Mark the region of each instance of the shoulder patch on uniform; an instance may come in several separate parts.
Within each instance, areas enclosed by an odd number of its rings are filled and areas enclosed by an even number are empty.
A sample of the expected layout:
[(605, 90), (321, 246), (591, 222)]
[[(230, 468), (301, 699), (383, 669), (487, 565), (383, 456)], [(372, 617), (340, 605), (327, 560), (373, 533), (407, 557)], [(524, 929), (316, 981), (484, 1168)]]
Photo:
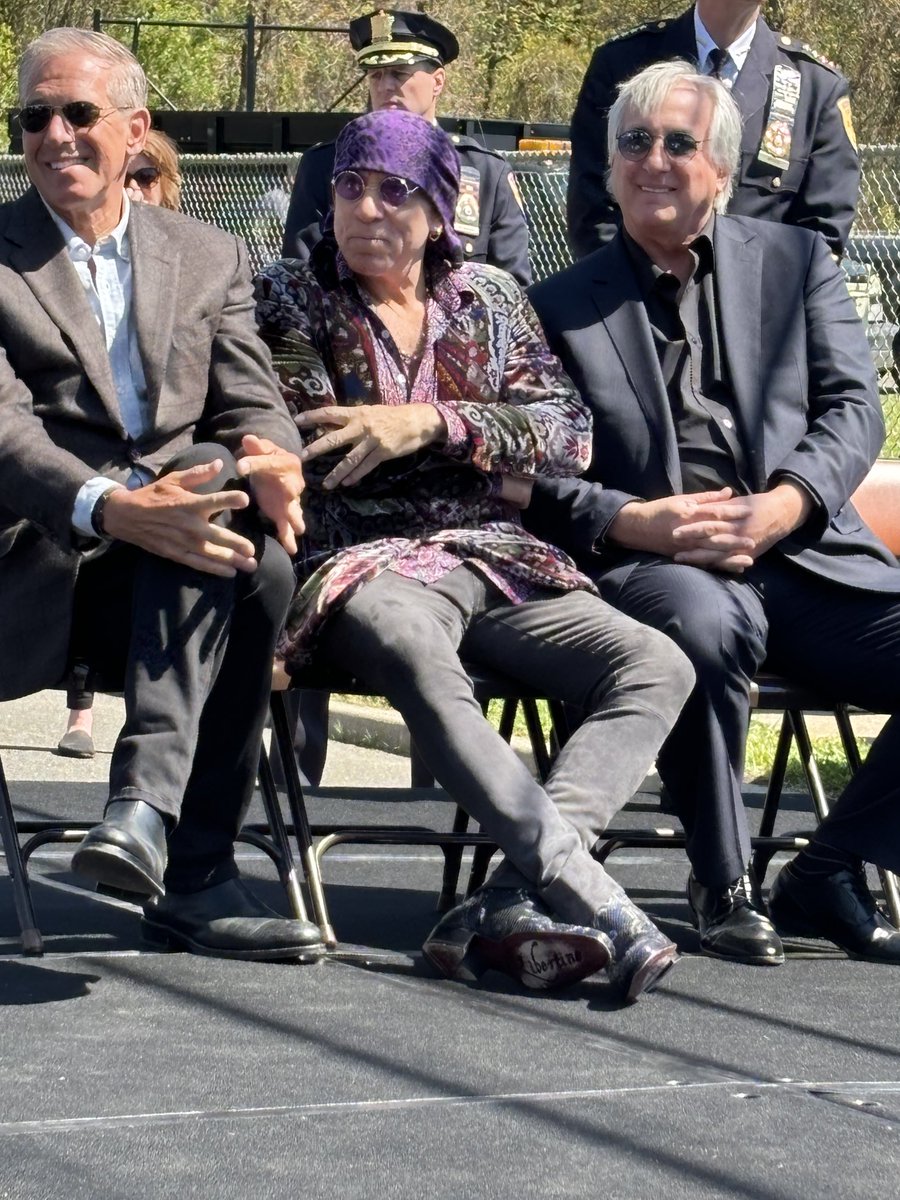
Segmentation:
[(514, 173), (510, 171), (507, 178), (510, 189), (514, 199), (524, 214), (525, 206), (519, 185)]
[(671, 19), (664, 19), (662, 20), (646, 22), (622, 32), (612, 35), (605, 44), (621, 41), (643, 33), (661, 32), (671, 24)]
[(851, 102), (849, 96), (843, 96), (837, 100), (837, 107), (841, 116), (843, 124), (847, 137), (854, 149), (858, 151), (858, 144), (852, 117)]
[(808, 43), (792, 38), (787, 35), (773, 31), (773, 35), (780, 49), (790, 54), (806, 58), (838, 74), (844, 74), (838, 65), (815, 49)]

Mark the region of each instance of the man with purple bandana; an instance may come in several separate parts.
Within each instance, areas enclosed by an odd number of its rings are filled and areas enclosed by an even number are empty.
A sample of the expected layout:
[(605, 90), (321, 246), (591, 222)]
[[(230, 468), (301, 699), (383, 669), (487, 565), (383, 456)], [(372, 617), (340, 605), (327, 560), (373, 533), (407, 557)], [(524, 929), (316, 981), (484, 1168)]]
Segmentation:
[[(525, 295), (507, 273), (479, 264), (465, 263), (452, 221), (459, 188), (459, 162), (447, 134), (412, 113), (374, 112), (347, 125), (336, 142), (333, 207), (311, 261), (274, 263), (256, 279), (258, 321), (283, 365), (282, 380), (291, 413), (304, 436), (306, 547), (315, 570), (303, 580), (289, 612), (281, 653), (290, 672), (314, 657), (357, 676), (399, 709), (429, 770), (503, 850), (504, 858), (485, 886), (440, 921), (425, 943), (425, 954), (445, 975), (469, 981), (491, 967), (539, 989), (570, 984), (606, 967), (613, 986), (629, 1001), (655, 985), (675, 960), (675, 948), (589, 853), (604, 827), (636, 789), (690, 688), (690, 670), (669, 640), (607, 607), (567, 556), (523, 530), (519, 508), (535, 476), (576, 476), (586, 467), (591, 424), (577, 391), (547, 347)], [(587, 719), (560, 753), (545, 784), (538, 783), (483, 716), (459, 656), (584, 709)]]

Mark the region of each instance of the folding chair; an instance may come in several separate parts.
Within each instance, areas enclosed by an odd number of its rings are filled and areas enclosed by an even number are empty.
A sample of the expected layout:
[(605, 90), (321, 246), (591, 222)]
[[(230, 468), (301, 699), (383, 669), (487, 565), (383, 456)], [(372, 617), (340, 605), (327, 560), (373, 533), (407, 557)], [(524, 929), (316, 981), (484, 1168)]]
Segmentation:
[[(439, 846), (444, 856), (444, 877), (437, 908), (444, 910), (454, 903), (463, 848), (478, 847), (493, 851), (496, 844), (482, 832), (468, 832), (468, 815), (458, 807), (451, 831), (444, 831), (420, 825), (334, 824), (310, 824), (306, 801), (321, 800), (380, 801), (384, 803), (416, 801), (451, 801), (443, 789), (425, 784), (423, 770), (414, 768), (415, 781), (407, 787), (342, 788), (332, 787), (303, 788), (293, 750), (293, 732), (282, 688), (272, 692), (271, 707), (274, 748), (281, 758), (291, 820), (307, 882), (313, 914), (327, 945), (337, 944), (325, 894), (322, 861), (327, 852), (341, 843), (390, 845)], [(536, 707), (539, 693), (480, 668), (467, 668), (483, 708), (492, 699), (526, 704), (527, 719), (539, 772), (547, 773), (549, 759)], [(373, 696), (372, 691), (354, 678), (342, 673), (311, 669), (294, 678), (294, 686), (361, 696)], [(501, 734), (509, 741), (515, 709), (511, 708), (501, 724)], [(260, 780), (264, 792), (271, 784), (271, 770), (267, 781)], [(273, 790), (269, 803), (277, 807), (277, 795)]]
[[(774, 834), (791, 748), (796, 746), (818, 823), (827, 815), (829, 806), (815, 757), (806, 717), (813, 712), (826, 713), (834, 718), (851, 773), (860, 768), (861, 760), (850, 720), (851, 706), (824, 698), (811, 690), (776, 675), (762, 674), (752, 684), (751, 701), (753, 709), (760, 712), (779, 712), (783, 714), (771, 772), (768, 780), (758, 834), (751, 838), (754, 874), (761, 887), (771, 859), (779, 851), (798, 851), (808, 844), (810, 831)], [(649, 831), (616, 827), (606, 830), (593, 853), (602, 864), (614, 852), (625, 848), (684, 849), (686, 845), (685, 833), (673, 827), (659, 827)], [(896, 875), (879, 868), (879, 874), (886, 903), (892, 922), (900, 928), (900, 891)], [(481, 847), (476, 850), (468, 887), (469, 893), (484, 882), (491, 852)], [(562, 745), (568, 732), (554, 721), (554, 737)]]
[[(28, 860), (33, 852), (46, 843), (77, 843), (96, 822), (74, 822), (67, 825), (45, 821), (16, 821), (10, 792), (0, 755), (0, 837), (11, 883), (23, 955), (39, 955), (43, 953), (43, 939), (36, 921), (27, 869)], [(238, 839), (264, 852), (272, 859), (288, 898), (292, 915), (306, 921), (307, 915), (298, 869), (271, 776), (268, 759), (261, 753), (260, 770), (261, 791), (266, 817), (265, 825), (248, 825), (241, 830)], [(20, 845), (19, 834), (31, 834), (24, 845)], [(96, 691), (114, 695), (120, 694), (97, 686)]]

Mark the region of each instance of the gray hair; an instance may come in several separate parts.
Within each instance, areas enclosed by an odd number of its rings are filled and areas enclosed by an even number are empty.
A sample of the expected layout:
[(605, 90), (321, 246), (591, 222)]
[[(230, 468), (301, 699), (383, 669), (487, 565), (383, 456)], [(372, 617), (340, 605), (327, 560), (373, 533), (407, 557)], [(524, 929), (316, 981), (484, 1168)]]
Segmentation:
[(24, 104), (28, 99), (29, 91), (44, 65), (51, 58), (72, 55), (85, 55), (110, 67), (107, 83), (107, 94), (111, 103), (119, 107), (136, 109), (146, 107), (148, 94), (147, 79), (138, 61), (122, 43), (104, 33), (69, 27), (58, 27), (44, 32), (31, 42), (24, 51), (19, 62), (18, 73), (19, 99)]
[(608, 160), (611, 165), (618, 150), (616, 139), (626, 127), (626, 121), (648, 116), (659, 109), (672, 91), (684, 85), (710, 97), (713, 107), (707, 150), (707, 157), (717, 169), (727, 172), (728, 181), (713, 203), (716, 212), (724, 212), (733, 192), (735, 174), (739, 164), (742, 127), (740, 111), (728, 90), (716, 78), (702, 73), (688, 60), (675, 59), (650, 65), (620, 85), (617, 97), (609, 112), (608, 125)]

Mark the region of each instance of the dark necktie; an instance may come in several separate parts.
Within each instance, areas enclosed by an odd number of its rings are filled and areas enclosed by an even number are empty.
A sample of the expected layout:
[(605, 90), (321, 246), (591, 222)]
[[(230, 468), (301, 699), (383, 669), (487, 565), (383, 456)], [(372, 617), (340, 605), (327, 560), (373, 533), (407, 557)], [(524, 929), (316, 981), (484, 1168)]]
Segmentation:
[(729, 60), (729, 52), (725, 49), (715, 46), (709, 53), (707, 59), (710, 69), (709, 73), (717, 78), (722, 78), (722, 70)]

